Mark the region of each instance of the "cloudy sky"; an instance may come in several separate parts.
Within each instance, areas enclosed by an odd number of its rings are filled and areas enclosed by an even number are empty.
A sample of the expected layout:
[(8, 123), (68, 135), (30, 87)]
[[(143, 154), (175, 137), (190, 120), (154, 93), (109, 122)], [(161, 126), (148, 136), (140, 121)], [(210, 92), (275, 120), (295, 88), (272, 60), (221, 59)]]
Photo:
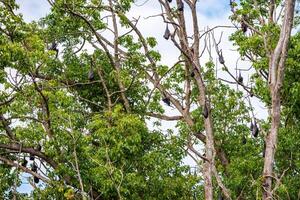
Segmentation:
[[(146, 36), (153, 36), (157, 38), (158, 42), (157, 50), (162, 54), (163, 63), (171, 65), (174, 61), (174, 57), (177, 58), (179, 54), (170, 41), (164, 40), (162, 36), (164, 32), (165, 27), (160, 17), (155, 17), (147, 18), (160, 13), (160, 7), (157, 0), (149, 0), (145, 2), (144, 0), (137, 0), (129, 15), (136, 18), (141, 17), (138, 26)], [(217, 25), (232, 25), (228, 18), (229, 18), (230, 14), (229, 0), (198, 0), (198, 11), (200, 30), (204, 30), (208, 27), (212, 28)], [(25, 21), (29, 22), (33, 20), (37, 20), (49, 13), (50, 6), (46, 0), (16, 0), (20, 7), (19, 12), (23, 14)], [(223, 55), (228, 66), (231, 66), (230, 70), (234, 73), (234, 69), (239, 56), (232, 45), (228, 40), (229, 35), (235, 30), (233, 29), (216, 29), (215, 32), (216, 37), (218, 38), (223, 30), (223, 37), (220, 46), (223, 50)], [(254, 99), (252, 103), (258, 107), (256, 113), (259, 118), (264, 118), (265, 114), (264, 110), (258, 101)], [(245, 69), (249, 67), (249, 63), (240, 61), (238, 64), (239, 68), (243, 68)], [(23, 184), (20, 189), (22, 191), (30, 191), (31, 187), (27, 184)], [(202, 65), (209, 60), (207, 53), (200, 60)], [(166, 129), (174, 126), (174, 124), (170, 123), (162, 127)], [(229, 79), (228, 75), (220, 73), (222, 76)], [(187, 163), (193, 162), (187, 159)], [(216, 58), (215, 52), (212, 57)], [(187, 23), (188, 28), (192, 26)], [(247, 76), (243, 78), (247, 81)], [(174, 114), (172, 110), (171, 109), (170, 113)], [(174, 4), (173, 0), (172, 4)]]
[[(146, 18), (152, 16), (161, 12), (160, 7), (157, 0), (137, 0), (129, 15), (136, 18), (141, 17), (138, 26), (145, 36), (153, 36), (157, 38), (158, 44), (157, 49), (162, 55), (162, 62), (166, 64), (173, 64), (174, 60), (174, 56), (178, 57), (178, 52), (171, 42), (164, 40), (162, 36), (166, 25), (162, 23), (162, 17), (156, 17)], [(204, 31), (208, 27), (212, 28), (217, 25), (232, 25), (228, 18), (230, 14), (229, 0), (199, 0), (198, 7), (197, 6), (200, 30)], [(20, 6), (19, 12), (23, 14), (24, 19), (28, 22), (39, 19), (49, 13), (50, 6), (46, 0), (16, 0)], [(220, 36), (221, 31), (223, 31), (223, 35), (222, 42), (220, 46), (223, 50), (226, 63), (235, 67), (235, 63), (239, 56), (234, 50), (231, 44), (228, 40), (228, 37), (235, 29), (216, 29), (215, 34), (217, 38)], [(200, 60), (202, 65), (203, 64), (208, 61), (208, 55), (204, 55)], [(187, 28), (191, 27), (187, 22)], [(175, 4), (174, 0), (171, 4)], [(187, 20), (189, 16), (187, 12)]]

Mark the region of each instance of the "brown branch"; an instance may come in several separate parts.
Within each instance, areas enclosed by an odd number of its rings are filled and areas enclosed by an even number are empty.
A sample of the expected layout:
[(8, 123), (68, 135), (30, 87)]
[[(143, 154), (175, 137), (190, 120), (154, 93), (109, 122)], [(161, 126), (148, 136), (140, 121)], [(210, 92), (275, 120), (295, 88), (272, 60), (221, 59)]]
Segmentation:
[(104, 89), (105, 93), (107, 97), (108, 109), (110, 113), (112, 109), (112, 105), (111, 96), (107, 87), (101, 71), (101, 69), (98, 69), (97, 71), (101, 81), (102, 86)]
[(83, 39), (83, 43), (82, 44), (78, 49), (79, 50), (77, 50), (73, 53), (76, 54), (81, 51), (85, 44), (85, 41), (87, 40)]
[(46, 97), (43, 93), (42, 88), (41, 90), (36, 82), (35, 78), (32, 76), (31, 76), (36, 90), (40, 95), (42, 98), (42, 109), (43, 115), (46, 115), (46, 118), (43, 118), (44, 122), (43, 124), (47, 133), (49, 137), (49, 138), (53, 138), (53, 131), (51, 125), (50, 109), (49, 106), (48, 101), (49, 101), (48, 97)]
[(4, 128), (8, 137), (12, 140), (15, 140), (16, 139), (14, 134), (12, 130), (9, 125), (9, 123), (5, 118), (3, 114), (0, 114), (0, 121), (1, 121)]
[(39, 123), (43, 123), (44, 122), (38, 119), (30, 116), (13, 116), (9, 118), (7, 118), (7, 120), (18, 119), (24, 120), (25, 119), (31, 120)]
[(274, 15), (275, 5), (275, 0), (270, 0), (269, 7), (269, 24), (273, 24), (274, 22), (274, 17), (273, 19)]
[(148, 115), (148, 116), (164, 120), (169, 121), (175, 121), (182, 120), (183, 118), (183, 116), (169, 116), (157, 113), (147, 112), (146, 115)]
[(102, 38), (90, 21), (84, 16), (71, 10), (72, 9), (64, 9), (64, 11), (66, 11), (72, 14), (73, 15), (78, 17), (84, 21), (88, 26), (95, 36), (97, 40), (106, 53), (106, 54), (108, 57), (112, 66), (116, 65), (115, 64), (112, 56), (107, 48), (105, 44), (102, 40)]
[(27, 173), (31, 174), (31, 175), (40, 179), (44, 182), (49, 184), (50, 182), (50, 180), (42, 176), (35, 172), (32, 172), (34, 171), (27, 169), (29, 168), (24, 167), (21, 165), (18, 164), (20, 163), (15, 163), (12, 161), (4, 157), (0, 156), (0, 160), (7, 164), (8, 165), (15, 167), (16, 167)]
[(53, 160), (48, 157), (43, 153), (31, 147), (20, 147), (20, 145), (18, 144), (0, 144), (0, 148), (5, 149), (7, 149), (17, 151), (21, 150), (21, 152), (26, 153), (27, 153), (31, 154), (40, 158), (46, 162), (52, 167), (55, 169), (58, 167), (58, 164)]
[(15, 98), (15, 96), (10, 97), (9, 99), (2, 102), (0, 102), (0, 107), (6, 105), (6, 104), (10, 104)]
[(133, 76), (133, 77), (128, 87), (123, 89), (123, 90), (116, 91), (111, 93), (111, 96), (117, 94), (117, 93), (121, 93), (124, 92), (124, 93), (128, 91), (133, 85), (134, 81), (135, 83), (136, 76)]
[(210, 162), (206, 157), (202, 155), (196, 150), (194, 148), (192, 145), (188, 145), (188, 149), (198, 156), (198, 157), (202, 159), (206, 162)]
[(109, 0), (109, 5), (111, 9), (112, 21), (114, 32), (114, 64), (115, 62), (114, 69), (115, 67), (117, 81), (121, 92), (120, 92), (122, 99), (123, 99), (125, 108), (127, 112), (130, 112), (130, 105), (128, 100), (125, 94), (125, 88), (123, 83), (121, 79), (121, 67), (118, 48), (118, 40), (119, 36), (118, 31), (118, 27), (116, 18), (116, 14), (114, 10), (113, 9), (113, 5), (112, 0)]
[(230, 192), (223, 183), (222, 180), (219, 175), (215, 166), (214, 164), (213, 167), (213, 173), (216, 179), (218, 186), (221, 188), (222, 192), (226, 198), (226, 199), (231, 200), (232, 198), (230, 196)]
[(237, 28), (233, 26), (219, 25), (217, 26), (212, 27), (214, 28), (209, 28), (208, 30), (201, 34), (199, 38), (200, 38), (200, 39), (208, 33), (214, 30), (214, 29), (221, 28)]

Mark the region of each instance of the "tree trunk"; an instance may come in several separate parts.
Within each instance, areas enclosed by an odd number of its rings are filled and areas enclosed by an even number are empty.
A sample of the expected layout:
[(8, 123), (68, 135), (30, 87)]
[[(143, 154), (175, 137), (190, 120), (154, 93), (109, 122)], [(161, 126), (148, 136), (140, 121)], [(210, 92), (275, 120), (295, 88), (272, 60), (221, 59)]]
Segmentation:
[(205, 186), (204, 184), (205, 194), (205, 199), (208, 200), (213, 200), (213, 188), (212, 181), (213, 175), (214, 155), (214, 142), (212, 125), (211, 116), (209, 112), (209, 117), (206, 119), (205, 120), (206, 140), (206, 158), (210, 161), (205, 161), (204, 166), (204, 178)]
[(278, 91), (273, 91), (272, 98), (272, 119), (270, 132), (267, 136), (266, 141), (266, 147), (264, 165), (263, 178), (264, 176), (263, 189), (264, 189), (263, 194), (263, 199), (271, 199), (272, 195), (271, 193), (272, 185), (272, 175), (274, 159), (276, 145), (277, 143), (277, 139), (280, 122), (280, 96)]
[(264, 162), (263, 177), (263, 199), (268, 200), (273, 199), (272, 188), (273, 167), (274, 163), (274, 159), (276, 150), (277, 140), (280, 123), (280, 114), (281, 108), (280, 97), (281, 99), (280, 93), (281, 87), (283, 83), (284, 72), (285, 68), (285, 63), (287, 55), (288, 49), (288, 44), (291, 33), (293, 23), (295, 0), (285, 0), (285, 13), (281, 29), (280, 36), (279, 40), (275, 49), (272, 53), (269, 63), (269, 86), (272, 100), (271, 115), (271, 128), (269, 133), (266, 138), (266, 146)]

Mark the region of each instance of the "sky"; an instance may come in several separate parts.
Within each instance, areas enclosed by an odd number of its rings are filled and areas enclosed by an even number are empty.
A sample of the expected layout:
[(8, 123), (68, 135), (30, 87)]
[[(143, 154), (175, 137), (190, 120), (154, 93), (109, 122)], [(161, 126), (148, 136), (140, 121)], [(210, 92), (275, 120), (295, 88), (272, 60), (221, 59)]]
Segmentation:
[[(148, 17), (160, 13), (160, 7), (157, 0), (138, 0), (129, 14), (132, 17), (141, 17), (138, 26), (145, 36), (153, 36), (157, 38), (158, 42), (157, 50), (162, 54), (162, 63), (172, 65), (174, 61), (174, 57), (178, 57), (179, 53), (170, 42), (163, 39), (162, 35), (164, 34), (165, 26), (160, 17)], [(229, 0), (198, 0), (198, 19), (201, 31), (208, 27), (212, 28), (217, 25), (233, 25), (229, 20), (230, 13)], [(37, 20), (40, 18), (45, 16), (50, 10), (50, 6), (46, 0), (15, 0), (20, 6), (19, 12), (23, 14), (25, 21), (29, 22), (33, 20)], [(223, 30), (222, 43), (221, 41), (220, 48), (222, 49), (226, 64), (230, 66), (230, 70), (235, 74), (234, 69), (239, 56), (232, 44), (228, 39), (228, 38), (235, 29), (215, 29), (215, 35), (217, 39)], [(255, 112), (258, 118), (265, 118), (266, 112), (261, 104), (257, 99), (253, 99), (252, 104), (257, 108)], [(174, 129), (175, 123), (169, 122), (163, 124), (162, 129), (166, 130), (170, 128)], [(28, 184), (24, 184), (18, 189), (23, 192), (27, 192), (31, 190), (31, 186)], [(246, 69), (250, 66), (248, 62), (239, 61), (238, 64), (238, 68)], [(204, 54), (200, 61), (202, 65), (209, 60), (208, 54)], [(177, 113), (173, 109), (167, 108), (167, 114), (175, 115)], [(190, 158), (186, 158), (184, 162), (194, 166), (195, 164)], [(223, 72), (219, 72), (221, 77), (230, 80), (229, 76)], [(213, 51), (213, 57), (217, 58), (215, 51)], [(190, 29), (191, 25), (187, 23), (188, 30)], [(151, 122), (147, 124), (151, 129)], [(175, 4), (174, 0), (171, 4)], [(243, 80), (247, 80), (246, 76)], [(217, 66), (218, 62), (216, 62)]]

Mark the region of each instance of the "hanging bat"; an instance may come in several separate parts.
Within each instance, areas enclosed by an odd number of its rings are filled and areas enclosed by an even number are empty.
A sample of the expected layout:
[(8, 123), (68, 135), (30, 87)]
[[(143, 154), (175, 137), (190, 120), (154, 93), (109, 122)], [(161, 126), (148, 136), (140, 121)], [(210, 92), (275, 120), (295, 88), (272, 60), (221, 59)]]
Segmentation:
[(247, 24), (243, 21), (241, 23), (241, 28), (244, 34), (245, 33), (246, 33), (248, 29), (248, 28)]
[(224, 58), (222, 54), (222, 51), (220, 51), (219, 56), (219, 60), (220, 64), (225, 64)]
[(166, 105), (171, 106), (170, 98), (166, 97), (162, 99), (162, 100)]
[(26, 167), (28, 162), (25, 157), (24, 155), (24, 157), (21, 165), (24, 167)]
[(37, 168), (38, 168), (36, 164), (34, 162), (31, 169), (33, 172), (37, 172)]
[(243, 77), (241, 76), (241, 72), (239, 72), (239, 74), (238, 79), (237, 79), (239, 84), (243, 84)]
[(42, 147), (39, 143), (36, 148), (37, 151), (41, 151)]
[(248, 29), (248, 25), (246, 24), (247, 18), (247, 17), (248, 16), (244, 15), (243, 14), (241, 24), (241, 28), (244, 34), (245, 33), (246, 33)]
[(247, 140), (245, 136), (243, 136), (242, 140), (242, 144), (246, 144), (247, 142)]
[(252, 131), (252, 135), (256, 138), (258, 136), (259, 130), (257, 126), (256, 122), (254, 122)]
[(195, 74), (193, 70), (190, 75), (192, 78), (196, 75)]
[(206, 102), (205, 103), (203, 108), (203, 112), (202, 113), (205, 119), (207, 119), (209, 113), (208, 110)]
[(168, 27), (168, 26), (167, 24), (165, 31), (164, 36), (163, 34), (164, 39), (168, 40), (169, 39), (171, 34), (170, 31)]
[(39, 178), (35, 177), (34, 176), (34, 181), (36, 184), (39, 183)]
[(184, 9), (184, 3), (181, 1), (180, 0), (178, 7), (178, 11), (181, 11), (181, 13)]
[(91, 81), (93, 81), (95, 77), (93, 67), (90, 67), (90, 69), (88, 73), (88, 79)]

